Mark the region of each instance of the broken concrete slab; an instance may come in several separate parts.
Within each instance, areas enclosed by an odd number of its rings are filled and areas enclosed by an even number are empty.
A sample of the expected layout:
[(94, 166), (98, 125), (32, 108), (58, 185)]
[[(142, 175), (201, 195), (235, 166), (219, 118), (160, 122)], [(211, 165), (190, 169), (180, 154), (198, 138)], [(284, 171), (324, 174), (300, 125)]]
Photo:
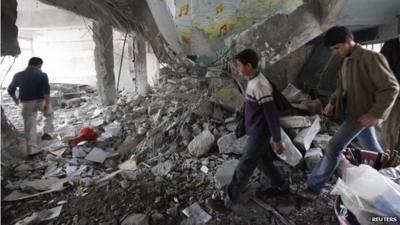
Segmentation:
[(277, 156), (279, 157), (291, 166), (294, 167), (300, 163), (302, 159), (303, 158), (301, 153), (292, 142), (288, 135), (285, 132), (281, 127), (281, 134), (282, 140), (284, 144), (285, 148), (284, 152), (280, 155)]
[(214, 142), (215, 139), (213, 134), (208, 130), (205, 130), (197, 136), (189, 143), (188, 147), (189, 153), (193, 155), (198, 157), (202, 156), (208, 152), (211, 148), (213, 146)]
[(310, 148), (306, 153), (304, 157), (305, 162), (307, 166), (310, 171), (315, 167), (323, 156), (323, 154), (321, 148)]
[(175, 167), (176, 163), (170, 160), (160, 163), (152, 168), (151, 171), (152, 172), (154, 176), (165, 176)]
[(326, 149), (327, 146), (329, 142), (332, 137), (333, 136), (331, 136), (327, 134), (318, 134), (313, 140), (312, 142), (313, 146), (317, 148)]
[(217, 143), (219, 150), (220, 153), (223, 154), (233, 153), (236, 154), (241, 154), (244, 148), (248, 137), (246, 135), (238, 139), (234, 133), (230, 133), (230, 134), (223, 136), (222, 137), (218, 139)]
[(311, 127), (303, 129), (295, 138), (294, 141), (302, 150), (306, 151), (309, 149), (310, 149), (312, 141), (321, 129), (320, 122), (321, 120), (319, 116), (314, 116), (310, 119), (312, 119), (312, 123)]
[(223, 187), (231, 182), (235, 169), (237, 166), (239, 162), (239, 161), (235, 159), (233, 160), (229, 160), (225, 162), (218, 168), (214, 178), (217, 188), (221, 189)]
[(80, 106), (83, 101), (83, 99), (81, 98), (73, 98), (65, 101), (66, 108), (75, 108)]
[(122, 221), (121, 225), (148, 225), (149, 223), (149, 219), (147, 215), (145, 214), (133, 214), (131, 215), (130, 215)]
[(292, 84), (288, 84), (288, 85), (282, 92), (282, 93), (286, 98), (289, 102), (294, 103), (299, 103), (309, 99), (309, 96), (305, 93), (299, 89), (297, 88)]
[(302, 128), (310, 127), (312, 124), (310, 119), (306, 117), (302, 116), (286, 116), (284, 117), (280, 117), (280, 122), (281, 126), (285, 129)]

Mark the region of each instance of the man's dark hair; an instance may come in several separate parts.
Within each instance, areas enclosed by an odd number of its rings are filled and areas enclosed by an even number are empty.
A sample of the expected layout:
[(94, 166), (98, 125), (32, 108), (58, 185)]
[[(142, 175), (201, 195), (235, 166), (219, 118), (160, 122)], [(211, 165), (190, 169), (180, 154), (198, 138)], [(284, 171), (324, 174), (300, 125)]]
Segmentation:
[(254, 50), (250, 49), (246, 49), (242, 51), (235, 56), (235, 59), (240, 61), (243, 65), (244, 64), (250, 63), (254, 69), (258, 67), (258, 61), (259, 61), (257, 53)]
[(352, 32), (346, 27), (342, 26), (336, 26), (334, 27), (333, 27), (327, 31), (324, 38), (324, 42), (327, 47), (330, 47), (336, 45), (336, 44), (345, 43), (347, 38), (354, 39)]
[(37, 57), (32, 57), (29, 61), (28, 66), (39, 66), (43, 64), (43, 60), (41, 58)]

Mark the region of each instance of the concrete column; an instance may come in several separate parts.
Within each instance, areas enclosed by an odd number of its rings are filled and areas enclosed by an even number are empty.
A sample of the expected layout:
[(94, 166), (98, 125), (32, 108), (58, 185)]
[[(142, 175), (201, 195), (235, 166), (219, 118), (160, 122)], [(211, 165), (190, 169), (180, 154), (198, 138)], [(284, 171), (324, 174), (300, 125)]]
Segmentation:
[(12, 56), (16, 56), (20, 54), (20, 49), (19, 44), (17, 39), (18, 37), (18, 29), (16, 25), (17, 13), (17, 0), (1, 0), (1, 56), (5, 56), (7, 55)]
[(136, 36), (135, 47), (135, 60), (134, 64), (136, 81), (136, 89), (138, 94), (141, 95), (146, 95), (149, 89), (149, 85), (147, 79), (147, 73), (146, 52), (146, 42), (143, 36), (139, 34)]
[(94, 52), (95, 58), (95, 66), (97, 81), (97, 85), (100, 97), (103, 105), (111, 105), (116, 102), (117, 96), (115, 84), (114, 67), (113, 44), (113, 37), (112, 28), (111, 24), (107, 23), (103, 21), (95, 21), (93, 24), (93, 37), (95, 44), (95, 48)]

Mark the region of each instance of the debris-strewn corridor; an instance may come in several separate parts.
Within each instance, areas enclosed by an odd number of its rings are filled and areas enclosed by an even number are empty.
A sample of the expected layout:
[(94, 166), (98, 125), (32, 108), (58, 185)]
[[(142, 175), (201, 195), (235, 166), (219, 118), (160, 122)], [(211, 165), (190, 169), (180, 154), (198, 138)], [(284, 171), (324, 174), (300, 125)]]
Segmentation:
[(396, 0), (320, 0), (312, 1), (300, 0), (198, 1), (176, 0), (152, 1), (78, 0), (1, 0), (1, 41), (1, 225), (55, 224), (92, 225), (165, 225), (231, 224), (265, 225), (313, 225), (400, 224), (400, 98), (399, 94), (400, 42), (400, 2)]

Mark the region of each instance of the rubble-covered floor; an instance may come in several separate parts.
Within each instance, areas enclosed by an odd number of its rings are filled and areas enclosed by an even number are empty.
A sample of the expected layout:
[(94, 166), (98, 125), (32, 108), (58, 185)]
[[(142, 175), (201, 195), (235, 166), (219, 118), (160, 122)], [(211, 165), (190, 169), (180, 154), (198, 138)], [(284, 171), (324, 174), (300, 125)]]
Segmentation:
[[(131, 224), (122, 220), (133, 214), (145, 214), (149, 224), (203, 224), (192, 218), (188, 219), (181, 211), (196, 202), (213, 218), (208, 224), (284, 224), (276, 215), (262, 207), (253, 200), (255, 191), (260, 185), (259, 173), (255, 172), (250, 182), (248, 191), (244, 194), (238, 207), (230, 214), (218, 214), (209, 210), (205, 204), (205, 199), (212, 196), (217, 198), (221, 196), (215, 175), (222, 164), (230, 160), (238, 159), (241, 155), (230, 153), (222, 153), (216, 144), (217, 140), (233, 131), (233, 113), (227, 111), (215, 104), (210, 104), (207, 84), (202, 79), (194, 77), (164, 79), (162, 84), (146, 97), (135, 96), (126, 92), (120, 93), (118, 102), (115, 106), (105, 107), (101, 106), (97, 93), (89, 87), (61, 85), (52, 88), (55, 107), (55, 140), (41, 142), (44, 152), (32, 159), (18, 162), (2, 162), (2, 224), (14, 224), (28, 217), (44, 219), (43, 210), (62, 206), (60, 215), (53, 219), (42, 221), (38, 224)], [(290, 195), (265, 197), (260, 200), (273, 208), (291, 224), (338, 224), (333, 208), (334, 196), (329, 195), (328, 190), (317, 196), (304, 192), (307, 172), (303, 164), (294, 169), (278, 160), (276, 164), (290, 182)], [(76, 135), (80, 127), (90, 125), (107, 134), (101, 137), (105, 140), (92, 143), (85, 143), (73, 149), (66, 146), (65, 142)], [(19, 130), (23, 130), (19, 107), (15, 106), (7, 94), (3, 91), (3, 106), (8, 117)], [(79, 154), (88, 154), (96, 146), (108, 155), (104, 162), (94, 162)], [(5, 200), (13, 192), (27, 196), (50, 189), (59, 190), (21, 200)], [(25, 181), (36, 180), (55, 179), (54, 183), (60, 182), (61, 186), (53, 187), (41, 187)], [(133, 170), (120, 170), (118, 165), (130, 159)], [(198, 138), (207, 130), (211, 131), (206, 134), (207, 138), (199, 143), (193, 143), (194, 137)], [(113, 127), (108, 124), (121, 127), (121, 132), (112, 132)], [(105, 177), (114, 172), (115, 176)], [(205, 145), (209, 146), (208, 150), (203, 149)]]

